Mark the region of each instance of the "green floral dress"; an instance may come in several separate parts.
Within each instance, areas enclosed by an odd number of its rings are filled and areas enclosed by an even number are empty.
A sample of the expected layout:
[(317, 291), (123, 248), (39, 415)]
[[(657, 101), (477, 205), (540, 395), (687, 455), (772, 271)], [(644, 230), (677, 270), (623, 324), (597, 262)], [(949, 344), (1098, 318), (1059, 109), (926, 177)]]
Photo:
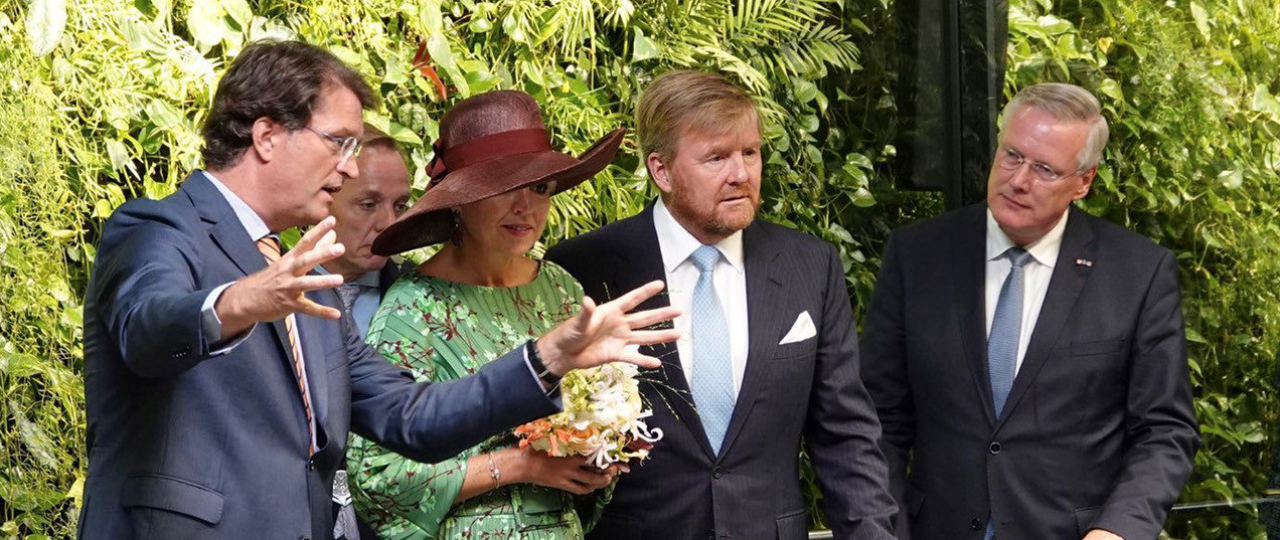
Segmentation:
[[(467, 450), (450, 460), (433, 464), (418, 463), (352, 434), (347, 458), (357, 512), (375, 528), (384, 540), (435, 539), (500, 540), (577, 540), (583, 538), (583, 524), (595, 521), (613, 489), (602, 490), (597, 496), (577, 497), (559, 490), (526, 484), (513, 485), (490, 491), (455, 505), (470, 457), (517, 444), (510, 431)], [(458, 379), (473, 373), (484, 364), (542, 334), (576, 313), (583, 294), (580, 286), (562, 267), (543, 261), (536, 279), (526, 285), (504, 288), (484, 287), (455, 283), (412, 271), (393, 284), (371, 323), (367, 342), (393, 363), (409, 369), (421, 380), (437, 382)]]

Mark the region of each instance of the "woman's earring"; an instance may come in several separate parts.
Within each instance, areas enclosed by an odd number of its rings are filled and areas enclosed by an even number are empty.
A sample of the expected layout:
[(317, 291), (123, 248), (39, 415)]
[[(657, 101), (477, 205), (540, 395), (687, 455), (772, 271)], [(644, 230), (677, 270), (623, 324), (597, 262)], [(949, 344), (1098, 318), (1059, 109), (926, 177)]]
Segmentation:
[(451, 220), (452, 224), (451, 243), (455, 246), (461, 246), (463, 237), (462, 232), (460, 212), (455, 209), (451, 210)]

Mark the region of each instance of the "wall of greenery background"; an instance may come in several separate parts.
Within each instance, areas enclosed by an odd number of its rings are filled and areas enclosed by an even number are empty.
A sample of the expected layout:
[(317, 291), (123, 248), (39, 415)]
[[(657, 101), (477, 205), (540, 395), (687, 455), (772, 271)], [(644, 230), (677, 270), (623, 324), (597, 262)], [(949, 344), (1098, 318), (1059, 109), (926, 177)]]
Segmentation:
[[(656, 74), (674, 67), (716, 68), (751, 90), (766, 113), (765, 217), (829, 239), (840, 247), (856, 312), (869, 299), (883, 241), (893, 227), (941, 212), (940, 196), (893, 190), (896, 47), (892, 0), (491, 0), (313, 0), (133, 0), (0, 0), (0, 258), (0, 538), (63, 538), (73, 536), (85, 466), (81, 325), (83, 292), (101, 225), (113, 209), (131, 197), (160, 197), (171, 192), (198, 163), (199, 127), (220, 73), (246, 42), (265, 37), (296, 37), (327, 46), (373, 81), (384, 102), (367, 116), (406, 145), (414, 165), (419, 190), (440, 113), (457, 99), (493, 88), (522, 88), (540, 100), (558, 146), (576, 154), (614, 125), (629, 126), (637, 92)], [(1183, 501), (1245, 499), (1263, 493), (1278, 418), (1272, 364), (1280, 334), (1280, 229), (1277, 225), (1280, 93), (1280, 5), (1274, 0), (1156, 1), (1011, 0), (1008, 92), (1038, 81), (1069, 80), (1093, 89), (1103, 100), (1114, 134), (1086, 209), (1146, 234), (1179, 254), (1196, 400), (1205, 441)], [(557, 198), (545, 240), (548, 244), (636, 212), (652, 196), (631, 138), (612, 167), (571, 196)], [(1255, 506), (1172, 514), (1165, 534), (1172, 538), (1261, 538)], [(450, 94), (444, 100), (410, 64), (419, 41), (425, 41)]]

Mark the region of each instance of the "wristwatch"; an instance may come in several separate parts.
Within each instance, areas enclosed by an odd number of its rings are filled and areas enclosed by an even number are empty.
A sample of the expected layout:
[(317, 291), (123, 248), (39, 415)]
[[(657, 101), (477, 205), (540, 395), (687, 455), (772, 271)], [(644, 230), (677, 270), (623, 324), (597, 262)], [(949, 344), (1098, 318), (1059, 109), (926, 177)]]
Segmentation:
[(539, 380), (549, 389), (554, 389), (559, 384), (561, 377), (553, 373), (544, 363), (541, 358), (536, 345), (536, 340), (530, 339), (526, 345), (526, 351), (529, 362)]

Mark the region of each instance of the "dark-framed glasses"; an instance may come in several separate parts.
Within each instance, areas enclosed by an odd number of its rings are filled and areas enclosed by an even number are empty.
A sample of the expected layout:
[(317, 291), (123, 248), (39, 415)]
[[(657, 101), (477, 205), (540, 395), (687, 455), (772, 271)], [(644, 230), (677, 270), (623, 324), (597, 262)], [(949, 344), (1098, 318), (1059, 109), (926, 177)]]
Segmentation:
[(307, 126), (302, 126), (307, 130), (325, 139), (334, 144), (340, 149), (338, 167), (344, 164), (350, 159), (358, 155), (362, 147), (357, 137), (341, 137)]
[(1082, 171), (1078, 170), (1068, 174), (1060, 173), (1048, 165), (1041, 162), (1028, 162), (1025, 156), (1011, 148), (1003, 148), (996, 157), (996, 162), (1003, 169), (1009, 171), (1016, 171), (1025, 164), (1029, 164), (1033, 176), (1038, 180), (1045, 183), (1053, 183), (1074, 176)]

